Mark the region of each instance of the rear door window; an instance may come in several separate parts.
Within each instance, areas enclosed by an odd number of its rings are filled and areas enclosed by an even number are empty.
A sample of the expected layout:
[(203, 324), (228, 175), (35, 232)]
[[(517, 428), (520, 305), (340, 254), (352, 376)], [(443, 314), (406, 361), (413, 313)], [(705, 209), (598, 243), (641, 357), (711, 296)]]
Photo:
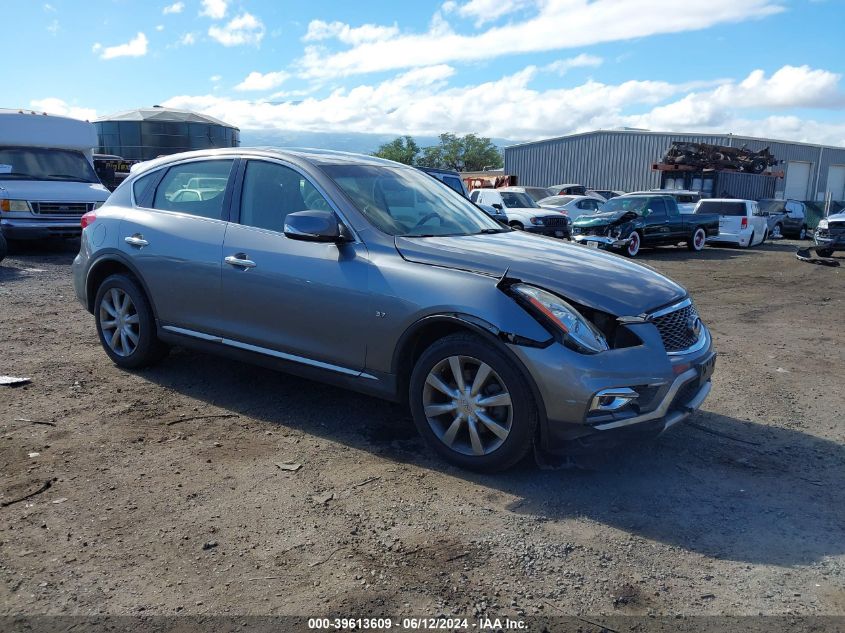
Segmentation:
[(723, 216), (730, 216), (739, 217), (746, 216), (746, 206), (744, 201), (714, 201), (704, 200), (698, 206), (696, 212), (700, 214), (708, 213), (717, 214)]
[(176, 165), (170, 168), (157, 188), (152, 206), (156, 209), (179, 212), (211, 219), (222, 219), (224, 195), (234, 160), (220, 160), (198, 161)]

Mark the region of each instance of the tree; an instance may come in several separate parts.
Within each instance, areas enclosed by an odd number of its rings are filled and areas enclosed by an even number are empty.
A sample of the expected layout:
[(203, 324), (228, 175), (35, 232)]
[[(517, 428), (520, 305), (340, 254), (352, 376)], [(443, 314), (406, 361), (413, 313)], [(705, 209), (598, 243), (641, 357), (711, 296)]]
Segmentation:
[(448, 133), (444, 133), (439, 136), (440, 141), (438, 145), (423, 148), (421, 157), (417, 160), (419, 165), (429, 167), (447, 168), (459, 171), (478, 171), (488, 168), (498, 168), (502, 166), (503, 162), (501, 154), (489, 138), (469, 134), (461, 137)]
[(381, 145), (373, 155), (382, 158), (410, 165), (415, 164), (417, 156), (420, 151), (419, 147), (411, 136), (406, 135), (398, 137), (391, 142)]

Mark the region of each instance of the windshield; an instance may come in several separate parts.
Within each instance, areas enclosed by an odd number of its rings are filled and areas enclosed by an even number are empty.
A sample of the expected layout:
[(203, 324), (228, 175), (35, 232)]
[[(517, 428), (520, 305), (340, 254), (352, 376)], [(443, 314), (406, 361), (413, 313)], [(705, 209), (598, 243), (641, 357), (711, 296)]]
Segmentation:
[(763, 212), (767, 212), (771, 214), (781, 213), (785, 213), (785, 208), (786, 202), (782, 200), (761, 200), (759, 203), (760, 210)]
[(616, 197), (604, 203), (599, 207), (598, 211), (603, 212), (633, 212), (641, 216), (647, 205), (648, 197), (632, 197)]
[(1, 147), (0, 152), (0, 179), (75, 181), (91, 183), (98, 183), (99, 181), (92, 166), (82, 152), (70, 150), (20, 147)]
[(409, 168), (397, 168), (384, 166), (336, 164), (322, 166), (323, 171), (332, 178), (367, 219), (380, 230), (390, 235), (411, 237), (478, 234), (508, 231), (467, 199), (423, 172)]
[(534, 208), (538, 207), (534, 200), (527, 194), (519, 192), (514, 192), (502, 191), (501, 194), (502, 200), (504, 205), (509, 208)]

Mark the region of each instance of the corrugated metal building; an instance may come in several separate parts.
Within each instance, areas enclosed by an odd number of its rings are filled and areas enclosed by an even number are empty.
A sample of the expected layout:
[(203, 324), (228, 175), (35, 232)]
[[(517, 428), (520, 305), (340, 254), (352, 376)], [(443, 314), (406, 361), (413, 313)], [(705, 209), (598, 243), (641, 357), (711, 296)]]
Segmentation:
[(828, 190), (836, 201), (845, 201), (845, 148), (740, 136), (654, 132), (639, 130), (610, 130), (583, 133), (509, 146), (504, 149), (504, 172), (517, 176), (520, 186), (547, 186), (560, 183), (579, 183), (592, 188), (631, 191), (660, 187), (661, 173), (652, 169), (652, 164), (660, 161), (673, 141), (698, 142), (738, 147), (745, 146), (754, 151), (768, 147), (777, 159), (784, 161), (780, 167), (785, 173), (784, 178), (776, 181), (775, 196), (807, 201), (823, 201)]

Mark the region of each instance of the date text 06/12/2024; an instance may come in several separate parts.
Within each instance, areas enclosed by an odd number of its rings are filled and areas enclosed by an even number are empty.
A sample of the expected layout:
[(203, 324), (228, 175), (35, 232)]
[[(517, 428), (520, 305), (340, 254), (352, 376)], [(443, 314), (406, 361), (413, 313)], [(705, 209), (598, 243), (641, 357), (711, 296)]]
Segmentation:
[(423, 630), (444, 630), (448, 631), (461, 630), (493, 631), (500, 630), (525, 630), (527, 626), (524, 621), (507, 618), (494, 618), (484, 617), (474, 621), (464, 618), (403, 618), (395, 620), (391, 618), (308, 618), (308, 628), (316, 630), (389, 630), (393, 629), (418, 631)]

